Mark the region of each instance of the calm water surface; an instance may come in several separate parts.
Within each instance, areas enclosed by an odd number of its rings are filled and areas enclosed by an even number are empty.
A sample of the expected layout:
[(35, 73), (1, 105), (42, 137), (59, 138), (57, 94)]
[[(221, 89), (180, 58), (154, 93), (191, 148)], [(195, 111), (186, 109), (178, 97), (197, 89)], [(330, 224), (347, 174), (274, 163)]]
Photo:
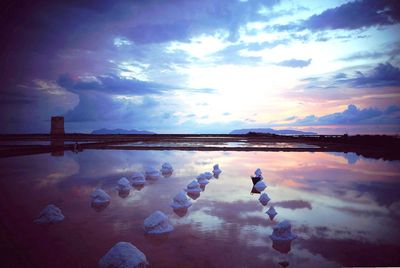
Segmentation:
[[(400, 266), (400, 161), (388, 161), (360, 158), (354, 154), (330, 153), (246, 152), (127, 151), (111, 151), (89, 150), (78, 154), (67, 152), (61, 157), (38, 155), (0, 159), (0, 216), (2, 227), (1, 246), (15, 253), (8, 256), (5, 267), (16, 267), (9, 263), (15, 256), (24, 259), (34, 267), (96, 267), (99, 259), (118, 241), (130, 241), (144, 252), (152, 267), (281, 267), (287, 263), (291, 267), (389, 266)], [(170, 206), (173, 197), (201, 172), (211, 171), (214, 163), (219, 163), (223, 172), (218, 179), (212, 179), (185, 215), (176, 215)], [(133, 189), (126, 198), (120, 197), (115, 189), (118, 179), (123, 176), (129, 177), (133, 171), (141, 171), (148, 166), (160, 167), (165, 162), (170, 162), (174, 168), (173, 176), (149, 182), (141, 189)], [(143, 220), (156, 210), (161, 210), (170, 217), (175, 230), (168, 235), (156, 237), (143, 235)], [(293, 241), (289, 252), (273, 248), (269, 236), (272, 232), (272, 226), (285, 219), (289, 220), (298, 238)], [(33, 221), (41, 210), (51, 202), (61, 208), (66, 217), (63, 222), (47, 226), (35, 225)], [(272, 199), (265, 208), (258, 201), (259, 194), (251, 194), (252, 184), (250, 177), (257, 167), (262, 169), (267, 187), (265, 191)], [(97, 187), (101, 187), (111, 195), (111, 204), (101, 212), (95, 211), (90, 204), (90, 193)], [(278, 214), (272, 222), (264, 212), (273, 204)]]

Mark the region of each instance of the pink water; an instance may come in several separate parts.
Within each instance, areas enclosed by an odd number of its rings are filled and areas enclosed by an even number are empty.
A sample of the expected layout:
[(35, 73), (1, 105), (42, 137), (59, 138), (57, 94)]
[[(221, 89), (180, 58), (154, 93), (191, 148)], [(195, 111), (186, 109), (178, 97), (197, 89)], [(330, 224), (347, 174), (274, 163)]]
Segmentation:
[[(34, 267), (97, 267), (98, 260), (118, 241), (128, 241), (143, 251), (152, 267), (282, 267), (282, 262), (287, 262), (290, 267), (390, 266), (400, 265), (400, 173), (399, 162), (360, 158), (353, 154), (325, 153), (253, 152), (193, 152), (171, 151), (111, 151), (89, 150), (79, 154), (66, 153), (61, 157), (46, 155), (29, 156), (0, 159), (0, 219), (3, 227), (1, 243), (2, 249), (2, 267), (18, 267), (22, 261)], [(214, 163), (218, 163), (223, 172), (218, 179), (212, 179), (184, 217), (177, 216), (169, 206), (173, 197), (201, 172), (211, 171)], [(133, 189), (127, 198), (121, 198), (115, 188), (118, 179), (123, 176), (129, 177), (133, 171), (141, 171), (147, 166), (161, 167), (164, 162), (170, 162), (174, 168), (173, 176), (148, 183), (140, 190)], [(169, 216), (175, 230), (168, 235), (156, 237), (143, 235), (143, 220), (156, 210), (160, 210)], [(285, 219), (289, 220), (298, 238), (294, 240), (288, 253), (281, 252), (273, 248), (269, 236), (272, 232), (272, 226)], [(48, 226), (35, 225), (33, 221), (43, 207), (51, 202), (61, 208), (66, 219), (62, 222)], [(251, 194), (252, 185), (250, 177), (258, 166), (262, 169), (267, 187), (265, 191), (272, 199), (265, 208), (259, 203), (257, 194)], [(90, 193), (97, 187), (101, 187), (111, 195), (111, 204), (99, 213), (90, 206)], [(279, 214), (271, 221), (264, 213), (272, 203)]]

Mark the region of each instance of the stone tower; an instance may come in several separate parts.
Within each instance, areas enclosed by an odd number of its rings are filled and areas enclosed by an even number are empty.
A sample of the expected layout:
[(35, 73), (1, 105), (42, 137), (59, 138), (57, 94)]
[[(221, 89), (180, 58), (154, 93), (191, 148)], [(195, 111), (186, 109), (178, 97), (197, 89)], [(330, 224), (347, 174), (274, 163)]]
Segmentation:
[(51, 117), (51, 135), (63, 135), (65, 134), (64, 127), (64, 117), (62, 116), (55, 116)]

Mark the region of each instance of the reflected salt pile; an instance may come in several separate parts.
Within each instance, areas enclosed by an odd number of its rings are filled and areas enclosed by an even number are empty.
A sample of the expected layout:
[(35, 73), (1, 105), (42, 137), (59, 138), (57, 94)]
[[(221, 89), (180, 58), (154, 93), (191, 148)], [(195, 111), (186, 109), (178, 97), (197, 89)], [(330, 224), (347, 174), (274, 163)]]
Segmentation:
[(131, 184), (130, 183), (126, 177), (123, 177), (118, 180), (118, 183), (117, 187), (118, 191), (123, 192), (129, 192), (132, 188)]
[(98, 188), (90, 194), (92, 199), (91, 203), (92, 207), (96, 208), (100, 210), (103, 209), (109, 205), (111, 199), (109, 195), (103, 190), (99, 188)]
[(255, 172), (255, 176), (251, 176), (252, 181), (254, 185), (260, 181), (263, 180), (262, 173), (261, 169), (259, 168), (257, 168)]
[(260, 195), (259, 199), (260, 203), (264, 206), (266, 206), (270, 200), (269, 196), (265, 193), (264, 193)]
[(188, 198), (185, 192), (184, 191), (180, 191), (173, 199), (173, 203), (171, 205), (172, 208), (176, 209), (189, 208), (192, 204), (192, 203)]
[(146, 267), (148, 264), (146, 257), (143, 252), (142, 252), (135, 246), (128, 242), (119, 242), (113, 246), (99, 261), (98, 266), (101, 268), (107, 268), (111, 267), (120, 268), (129, 268)]
[(164, 177), (168, 177), (172, 175), (173, 171), (172, 165), (171, 164), (166, 162), (166, 163), (163, 164), (160, 171), (161, 173)]
[(134, 172), (132, 176), (132, 185), (137, 186), (141, 186), (145, 184), (145, 178), (143, 174), (144, 173), (138, 172)]
[(276, 250), (282, 253), (287, 254), (291, 249), (291, 241), (298, 237), (297, 236), (291, 232), (291, 225), (289, 221), (285, 220), (273, 226), (273, 234), (269, 236), (273, 242), (273, 243), (272, 247)]
[(264, 190), (267, 186), (266, 185), (263, 181), (262, 182), (261, 180), (257, 182), (254, 186), (254, 188), (260, 192)]
[(205, 173), (201, 173), (201, 174), (197, 176), (197, 180), (200, 185), (203, 186), (207, 185), (209, 182), (207, 178), (207, 175)]
[(146, 168), (145, 174), (145, 178), (148, 180), (156, 180), (160, 178), (160, 172), (156, 169), (153, 167), (150, 167)]
[(285, 268), (289, 266), (289, 262), (286, 261), (282, 261), (278, 263), (280, 265)]
[(53, 204), (49, 204), (41, 211), (37, 219), (34, 220), (35, 223), (40, 224), (46, 224), (58, 222), (62, 221), (65, 218), (61, 211), (62, 210)]
[(192, 182), (188, 184), (186, 189), (185, 190), (186, 192), (191, 193), (200, 193), (201, 191), (200, 184), (195, 180), (192, 181)]
[(163, 212), (159, 211), (156, 211), (144, 220), (144, 229), (145, 233), (150, 234), (159, 234), (168, 233), (172, 231), (174, 229), (170, 222), (168, 218)]
[(203, 173), (206, 179), (208, 180), (212, 178), (213, 176), (214, 175), (210, 172), (205, 172)]
[(272, 221), (274, 217), (278, 214), (273, 206), (271, 206), (266, 212), (266, 213), (269, 217)]
[(251, 190), (250, 194), (259, 194), (262, 192), (259, 191), (253, 186)]
[(272, 235), (270, 235), (271, 240), (276, 241), (291, 241), (298, 237), (297, 236), (291, 232), (291, 225), (289, 221), (287, 220), (285, 220), (273, 226), (273, 231)]
[(262, 172), (260, 168), (257, 168), (255, 172), (255, 176), (257, 177), (261, 177), (262, 179)]
[[(195, 200), (199, 198), (200, 196), (200, 192), (188, 192), (187, 195), (193, 200)], [(203, 187), (205, 187), (204, 185)], [(200, 187), (201, 189), (201, 186)]]
[(219, 177), (217, 176), (223, 171), (219, 168), (219, 164), (215, 164), (213, 167), (213, 172), (214, 176), (215, 176)]

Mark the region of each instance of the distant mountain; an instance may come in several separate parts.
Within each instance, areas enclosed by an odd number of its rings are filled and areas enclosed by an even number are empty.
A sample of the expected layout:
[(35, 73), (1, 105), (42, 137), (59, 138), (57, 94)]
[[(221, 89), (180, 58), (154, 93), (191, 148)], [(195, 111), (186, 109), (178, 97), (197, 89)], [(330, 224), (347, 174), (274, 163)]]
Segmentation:
[(148, 131), (143, 131), (132, 129), (133, 130), (119, 129), (113, 129), (101, 128), (103, 129), (94, 130), (90, 133), (93, 134), (156, 134), (156, 133)]
[(230, 134), (240, 135), (241, 134), (246, 134), (250, 132), (257, 133), (271, 134), (284, 135), (317, 135), (317, 133), (313, 132), (306, 132), (294, 130), (276, 130), (269, 128), (257, 128), (253, 129), (239, 129), (231, 131)]

